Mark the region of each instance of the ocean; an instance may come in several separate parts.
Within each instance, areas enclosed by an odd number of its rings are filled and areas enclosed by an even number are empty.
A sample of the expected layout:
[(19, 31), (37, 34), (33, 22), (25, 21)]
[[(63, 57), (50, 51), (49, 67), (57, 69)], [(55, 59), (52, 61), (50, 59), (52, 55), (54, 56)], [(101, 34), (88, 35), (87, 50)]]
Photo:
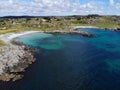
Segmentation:
[(92, 29), (85, 28), (87, 29), (78, 29), (81, 31), (86, 31), (91, 33), (96, 34), (96, 37), (84, 37), (79, 35), (61, 34), (55, 34), (37, 33), (26, 35), (19, 38), (19, 42), (20, 42), (31, 47), (36, 48), (38, 49), (36, 53), (34, 54), (36, 58), (36, 62), (31, 65), (30, 66), (30, 67), (26, 69), (26, 72), (24, 72), (24, 78), (21, 80), (14, 82), (0, 82), (0, 90), (120, 90), (120, 32), (114, 31), (105, 30), (97, 29)]

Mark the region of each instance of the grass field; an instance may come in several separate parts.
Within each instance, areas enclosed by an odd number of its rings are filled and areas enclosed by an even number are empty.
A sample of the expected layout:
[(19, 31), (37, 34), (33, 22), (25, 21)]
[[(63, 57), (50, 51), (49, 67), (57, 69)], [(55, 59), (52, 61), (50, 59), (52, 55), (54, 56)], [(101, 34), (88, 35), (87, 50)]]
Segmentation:
[(74, 26), (95, 26), (101, 28), (115, 28), (119, 26), (113, 23), (100, 23), (92, 24), (88, 24), (76, 23), (78, 24), (74, 24)]

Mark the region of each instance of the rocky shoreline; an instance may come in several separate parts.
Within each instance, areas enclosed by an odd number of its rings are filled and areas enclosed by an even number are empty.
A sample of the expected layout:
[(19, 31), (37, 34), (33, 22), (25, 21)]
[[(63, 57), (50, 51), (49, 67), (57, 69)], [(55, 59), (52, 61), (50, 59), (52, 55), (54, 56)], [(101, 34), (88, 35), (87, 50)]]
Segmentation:
[(34, 55), (33, 54), (35, 51), (35, 49), (22, 45), (19, 45), (11, 44), (9, 45), (0, 47), (0, 58), (1, 56), (0, 61), (0, 80), (5, 81), (15, 81), (21, 79), (24, 75), (20, 73), (23, 72), (24, 72), (27, 67), (35, 61)]
[(71, 34), (80, 35), (88, 37), (95, 37), (97, 35), (89, 33), (88, 32), (78, 31), (77, 30), (75, 31), (76, 30), (66, 31), (54, 30), (56, 31), (44, 31), (44, 33), (57, 34)]
[(117, 31), (119, 32), (120, 30), (120, 28), (101, 28), (93, 26), (75, 26), (73, 30), (77, 31), (75, 30), (82, 28), (91, 28), (104, 30)]
[(103, 28), (106, 30), (117, 31), (119, 32), (120, 30), (120, 28)]

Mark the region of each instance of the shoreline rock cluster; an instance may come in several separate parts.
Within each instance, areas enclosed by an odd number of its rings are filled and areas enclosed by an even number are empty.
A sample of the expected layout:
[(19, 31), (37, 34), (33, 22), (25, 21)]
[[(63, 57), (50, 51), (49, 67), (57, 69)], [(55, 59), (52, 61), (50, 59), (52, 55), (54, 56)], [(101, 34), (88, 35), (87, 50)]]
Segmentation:
[(5, 81), (15, 81), (21, 79), (23, 77), (22, 72), (26, 71), (24, 70), (30, 65), (28, 64), (32, 64), (35, 60), (33, 53), (35, 52), (35, 49), (22, 45), (15, 45), (11, 44), (9, 45), (0, 47), (0, 80)]
[(44, 31), (44, 33), (57, 34), (71, 34), (80, 35), (88, 37), (95, 37), (97, 35), (89, 33), (88, 32), (78, 31), (77, 30), (75, 31), (76, 30), (66, 31), (54, 30), (56, 31)]
[(103, 28), (106, 30), (117, 31), (119, 32), (120, 30), (120, 28), (112, 28), (114, 29), (110, 28)]

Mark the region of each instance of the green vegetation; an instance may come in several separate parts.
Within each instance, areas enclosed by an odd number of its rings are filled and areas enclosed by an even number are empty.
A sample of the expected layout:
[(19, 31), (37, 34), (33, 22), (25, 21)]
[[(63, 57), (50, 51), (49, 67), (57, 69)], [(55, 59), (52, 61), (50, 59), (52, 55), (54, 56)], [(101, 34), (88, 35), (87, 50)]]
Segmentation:
[(0, 21), (0, 34), (3, 34), (13, 32), (18, 32), (30, 30), (70, 30), (72, 25), (71, 26), (71, 22), (70, 21), (61, 19), (61, 20), (56, 19), (52, 19), (44, 18), (46, 19), (42, 18), (18, 18), (20, 19), (13, 18), (15, 19), (7, 18), (1, 18)]
[(104, 28), (119, 29), (120, 27), (120, 16), (105, 16), (93, 15), (89, 15), (87, 16), (60, 16), (62, 17), (58, 16), (44, 17), (8, 17), (0, 18), (0, 34), (2, 34), (14, 32), (18, 32), (32, 30), (70, 30), (74, 27), (77, 26), (95, 26), (100, 28)]
[(74, 24), (74, 26), (90, 26), (90, 24), (87, 24), (78, 23)]
[(113, 29), (117, 27), (117, 25), (108, 23), (96, 23), (98, 24), (93, 24), (93, 26), (96, 26), (100, 28), (113, 28)]
[(94, 16), (90, 15), (88, 16), (86, 16), (82, 18), (78, 18), (77, 20), (71, 21), (73, 22), (75, 26), (95, 26), (101, 28), (109, 28), (113, 29), (120, 28), (120, 16), (96, 16), (92, 15)]
[(118, 25), (107, 23), (100, 23), (92, 24), (88, 24), (76, 23), (78, 24), (74, 24), (74, 26), (95, 26), (101, 28), (113, 28), (113, 29), (118, 27)]
[(2, 46), (6, 45), (1, 39), (0, 42), (0, 46)]

